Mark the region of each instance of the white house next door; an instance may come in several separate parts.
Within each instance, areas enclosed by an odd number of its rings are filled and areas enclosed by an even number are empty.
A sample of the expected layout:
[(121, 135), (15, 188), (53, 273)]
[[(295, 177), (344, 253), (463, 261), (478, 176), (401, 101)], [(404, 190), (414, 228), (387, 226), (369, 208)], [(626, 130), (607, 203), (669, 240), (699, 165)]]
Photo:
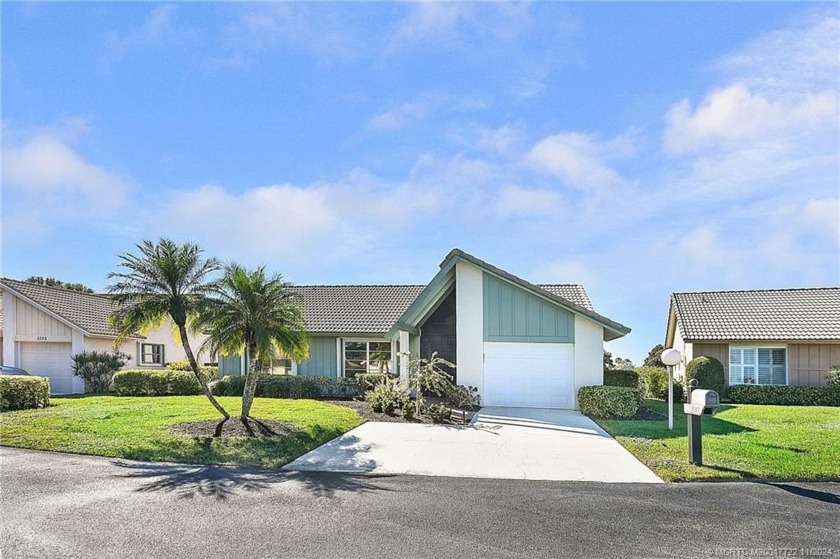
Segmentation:
[(574, 344), (543, 343), (484, 342), (484, 398), (483, 405), (488, 406), (570, 409), (574, 409)]

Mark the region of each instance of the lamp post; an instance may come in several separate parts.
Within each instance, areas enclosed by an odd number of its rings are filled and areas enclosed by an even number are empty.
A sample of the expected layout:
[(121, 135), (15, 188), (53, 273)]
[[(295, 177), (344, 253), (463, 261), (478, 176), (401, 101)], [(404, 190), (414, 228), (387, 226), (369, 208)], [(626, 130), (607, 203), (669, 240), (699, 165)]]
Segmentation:
[(673, 348), (668, 348), (663, 351), (660, 357), (661, 361), (668, 367), (668, 423), (669, 429), (673, 430), (673, 367), (681, 362), (682, 356), (680, 352)]

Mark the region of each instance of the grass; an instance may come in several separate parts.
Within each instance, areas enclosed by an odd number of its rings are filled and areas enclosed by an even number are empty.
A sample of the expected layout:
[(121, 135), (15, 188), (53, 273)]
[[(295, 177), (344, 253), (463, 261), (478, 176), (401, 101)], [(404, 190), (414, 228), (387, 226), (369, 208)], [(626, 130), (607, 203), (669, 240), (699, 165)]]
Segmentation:
[[(688, 463), (686, 420), (681, 404), (675, 404), (674, 431), (668, 430), (667, 421), (597, 420), (599, 424), (640, 460), (666, 481), (745, 479), (800, 480), (840, 480), (840, 408), (832, 407), (748, 405), (723, 405), (715, 416), (704, 416), (702, 421), (703, 437), (703, 466), (698, 467)], [(645, 406), (667, 415), (667, 403), (648, 399)]]
[[(320, 445), (363, 423), (363, 419), (353, 410), (312, 400), (255, 399), (251, 414), (253, 418), (293, 423), (300, 430), (289, 435), (266, 438), (233, 438), (213, 439), (173, 433), (169, 428), (177, 423), (217, 419), (222, 418), (203, 396), (129, 397), (88, 395), (84, 396), (51, 398), (51, 406), (44, 409), (7, 412), (0, 415), (0, 444), (5, 446), (142, 460), (208, 464), (226, 464), (279, 467)], [(220, 396), (219, 400), (231, 413), (239, 413), (241, 398)]]

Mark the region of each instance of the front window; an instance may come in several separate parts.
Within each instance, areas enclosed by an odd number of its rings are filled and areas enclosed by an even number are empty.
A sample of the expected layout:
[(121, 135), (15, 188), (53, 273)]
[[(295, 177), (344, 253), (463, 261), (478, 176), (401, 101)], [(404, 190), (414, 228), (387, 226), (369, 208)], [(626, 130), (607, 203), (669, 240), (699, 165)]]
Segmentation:
[(283, 375), (290, 375), (292, 371), (292, 359), (273, 356), (271, 359), (263, 361), (261, 372), (266, 374)]
[(141, 364), (146, 365), (164, 365), (164, 348), (163, 344), (149, 344), (145, 343), (141, 345)]
[(343, 368), (345, 377), (352, 378), (361, 373), (390, 373), (393, 368), (393, 358), (392, 345), (390, 341), (343, 341)]
[(786, 351), (784, 348), (754, 348), (745, 347), (741, 348), (730, 348), (729, 357), (729, 384), (755, 384), (766, 385), (775, 384), (782, 385), (787, 384)]

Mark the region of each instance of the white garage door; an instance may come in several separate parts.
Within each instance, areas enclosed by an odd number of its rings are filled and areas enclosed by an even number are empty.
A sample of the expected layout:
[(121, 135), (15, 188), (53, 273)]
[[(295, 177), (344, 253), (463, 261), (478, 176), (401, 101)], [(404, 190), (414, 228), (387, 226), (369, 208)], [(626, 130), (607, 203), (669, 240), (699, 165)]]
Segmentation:
[(484, 346), (484, 406), (497, 406), (572, 409), (574, 405), (574, 350), (572, 344), (532, 343), (486, 342)]
[(21, 367), (33, 375), (49, 377), (51, 393), (56, 394), (65, 394), (73, 392), (73, 379), (70, 343), (30, 342), (20, 342), (20, 349)]

